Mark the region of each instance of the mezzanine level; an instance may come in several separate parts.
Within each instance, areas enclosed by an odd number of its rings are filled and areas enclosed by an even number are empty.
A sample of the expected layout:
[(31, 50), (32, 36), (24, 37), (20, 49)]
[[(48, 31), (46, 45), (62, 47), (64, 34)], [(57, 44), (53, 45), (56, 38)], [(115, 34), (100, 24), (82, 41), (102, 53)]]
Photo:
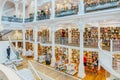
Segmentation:
[[(24, 19), (25, 23), (32, 22), (34, 21), (35, 17), (36, 17), (36, 18), (35, 22), (36, 21), (44, 20), (49, 19), (47, 20), (52, 19), (63, 17), (70, 16), (70, 17), (74, 15), (74, 16), (78, 16), (78, 18), (80, 14), (78, 5), (74, 6), (76, 7), (71, 7), (70, 9), (66, 9), (62, 8), (64, 9), (61, 8), (59, 11), (55, 10), (55, 14), (49, 13), (50, 14), (45, 14), (41, 13), (45, 11), (43, 9), (43, 11), (38, 13), (37, 16), (34, 16), (33, 17), (34, 13), (30, 13), (33, 15), (31, 16), (28, 16), (30, 17)], [(119, 10), (120, 2), (119, 0), (113, 0), (115, 1), (101, 2), (97, 3), (93, 2), (88, 3), (84, 3), (84, 11), (82, 15), (88, 15), (89, 13), (92, 14), (90, 13), (96, 14), (100, 12), (100, 14), (103, 10), (103, 15), (105, 11), (106, 13), (108, 9), (108, 11), (112, 9), (114, 12), (114, 8), (115, 9)], [(2, 21), (5, 22), (13, 22), (22, 23), (23, 21), (23, 19), (22, 18), (18, 18), (15, 16), (2, 16)], [(54, 18), (51, 18), (51, 16), (52, 16), (55, 15)]]

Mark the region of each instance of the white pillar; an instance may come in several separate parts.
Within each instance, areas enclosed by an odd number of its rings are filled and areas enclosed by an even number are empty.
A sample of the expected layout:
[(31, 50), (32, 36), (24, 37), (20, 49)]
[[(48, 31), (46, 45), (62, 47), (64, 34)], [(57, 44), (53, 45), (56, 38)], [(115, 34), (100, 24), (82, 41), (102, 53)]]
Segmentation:
[(18, 19), (18, 2), (15, 2), (15, 14)]
[(55, 37), (54, 32), (55, 34), (55, 29), (54, 25), (51, 25), (52, 38), (52, 54), (51, 63), (51, 67), (54, 67), (56, 61), (55, 54)]
[(26, 44), (25, 37), (26, 29), (24, 29), (22, 30), (23, 34), (23, 51), (22, 55), (24, 56), (26, 53)]
[(110, 39), (110, 51), (112, 55), (113, 49), (113, 41), (114, 40)]
[(34, 23), (37, 19), (37, 0), (34, 0)]
[(85, 70), (83, 61), (84, 55), (84, 48), (83, 50), (84, 46), (84, 39), (83, 35), (84, 33), (84, 29), (85, 25), (83, 23), (79, 23), (80, 37), (80, 61), (79, 65), (78, 76), (82, 78), (86, 77), (85, 76)]
[(84, 4), (84, 0), (79, 0), (78, 9), (78, 15), (81, 15), (85, 13)]
[(23, 2), (23, 23), (25, 23), (25, 4), (26, 0), (21, 1)]
[[(100, 35), (100, 26), (98, 24), (98, 45), (99, 47)], [(101, 69), (99, 60), (98, 62), (98, 70), (100, 70)], [(98, 51), (98, 52), (98, 58), (101, 58), (99, 57), (100, 51)]]
[(51, 19), (54, 19), (55, 15), (55, 0), (51, 0), (51, 6), (52, 4), (51, 9)]
[(18, 41), (16, 41), (15, 45), (16, 43), (16, 49), (18, 49)]
[[(110, 39), (110, 56), (111, 54), (112, 56), (113, 48), (113, 41), (114, 40)], [(113, 64), (112, 65), (113, 61), (113, 58), (111, 55), (110, 59), (111, 60), (110, 67), (113, 68), (112, 66)]]
[(72, 38), (71, 35), (71, 27), (69, 27), (68, 30), (68, 35), (69, 33), (68, 38), (68, 43), (71, 43)]
[(71, 63), (71, 55), (72, 51), (71, 53), (71, 48), (68, 48), (68, 62)]
[(34, 59), (37, 60), (38, 58), (38, 43), (37, 42), (38, 37), (37, 33), (38, 35), (38, 30), (37, 26), (35, 26), (34, 31)]
[(51, 31), (51, 27), (49, 30), (49, 39), (50, 43), (52, 41), (51, 37), (52, 37)]

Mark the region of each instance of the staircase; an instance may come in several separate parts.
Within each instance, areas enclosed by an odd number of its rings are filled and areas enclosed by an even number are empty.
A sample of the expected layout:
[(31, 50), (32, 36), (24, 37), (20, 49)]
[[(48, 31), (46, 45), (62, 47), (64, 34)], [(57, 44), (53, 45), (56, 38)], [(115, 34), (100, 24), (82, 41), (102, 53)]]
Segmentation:
[[(9, 41), (0, 41), (0, 63), (2, 63), (6, 62), (7, 58), (7, 54), (6, 50), (9, 45), (10, 47)], [(15, 55), (13, 50), (11, 49), (10, 59), (12, 60), (15, 59), (16, 55)]]
[[(112, 43), (115, 41), (110, 41), (111, 48), (112, 50), (113, 48), (114, 50), (113, 52), (113, 50), (107, 51), (102, 49), (102, 40), (100, 40), (99, 43), (99, 61), (102, 67), (106, 70), (112, 75), (113, 75), (117, 78), (120, 78), (120, 59), (115, 58), (113, 55), (113, 53), (114, 55), (116, 51), (115, 50), (116, 50), (120, 50), (119, 49), (114, 49), (114, 48), (115, 45)], [(116, 52), (119, 52), (120, 53), (119, 51)], [(118, 45), (118, 47), (119, 47), (119, 46)]]

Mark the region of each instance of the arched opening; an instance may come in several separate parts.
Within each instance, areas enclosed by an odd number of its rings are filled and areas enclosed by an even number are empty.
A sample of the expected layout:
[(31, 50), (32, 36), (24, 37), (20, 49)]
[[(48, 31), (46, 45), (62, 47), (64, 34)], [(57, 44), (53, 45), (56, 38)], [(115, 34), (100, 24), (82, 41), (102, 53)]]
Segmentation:
[(10, 1), (6, 1), (6, 2), (3, 8), (2, 16), (11, 16), (15, 15), (15, 4), (14, 3)]

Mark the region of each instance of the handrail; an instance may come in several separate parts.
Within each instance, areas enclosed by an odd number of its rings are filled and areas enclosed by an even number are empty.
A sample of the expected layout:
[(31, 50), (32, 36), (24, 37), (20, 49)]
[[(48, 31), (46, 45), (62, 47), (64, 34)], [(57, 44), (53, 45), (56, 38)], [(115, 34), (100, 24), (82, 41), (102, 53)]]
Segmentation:
[(9, 38), (9, 42), (11, 47), (17, 58), (18, 59), (20, 59), (19, 54), (19, 53), (14, 47), (14, 45), (13, 45), (11, 40), (9, 36), (8, 40)]
[(29, 60), (28, 63), (31, 67), (39, 79), (40, 80), (42, 80), (39, 76), (38, 72), (37, 72)]
[(0, 70), (7, 76), (8, 80), (21, 80), (19, 76), (13, 71), (7, 67), (1, 64), (0, 65)]
[[(105, 50), (102, 50), (101, 45), (100, 45), (102, 41), (101, 39), (98, 43), (98, 48), (104, 53), (106, 52), (104, 51), (108, 52), (109, 54), (105, 54), (112, 57), (112, 58), (116, 58), (110, 54), (112, 52), (110, 52)], [(114, 53), (113, 51), (112, 53)]]
[[(99, 57), (102, 56), (101, 58), (99, 58), (101, 64), (104, 65), (103, 67), (108, 67), (105, 69), (108, 70), (108, 72), (110, 72), (112, 74), (117, 77), (120, 78), (120, 72), (117, 71), (120, 71), (120, 60), (114, 57), (111, 53), (113, 52), (102, 50), (101, 42), (103, 41), (101, 40), (98, 42), (98, 47), (101, 52), (99, 53)], [(107, 58), (106, 60), (103, 59), (103, 57)], [(107, 60), (108, 58), (110, 58), (110, 60)], [(103, 59), (105, 61), (101, 61)], [(106, 62), (108, 62), (107, 64)], [(103, 54), (103, 55), (100, 54)], [(114, 64), (114, 63), (116, 63)], [(102, 59), (101, 58), (102, 58)], [(103, 64), (104, 63), (104, 64)], [(106, 64), (105, 64), (106, 63)], [(108, 65), (109, 64), (109, 65)]]

